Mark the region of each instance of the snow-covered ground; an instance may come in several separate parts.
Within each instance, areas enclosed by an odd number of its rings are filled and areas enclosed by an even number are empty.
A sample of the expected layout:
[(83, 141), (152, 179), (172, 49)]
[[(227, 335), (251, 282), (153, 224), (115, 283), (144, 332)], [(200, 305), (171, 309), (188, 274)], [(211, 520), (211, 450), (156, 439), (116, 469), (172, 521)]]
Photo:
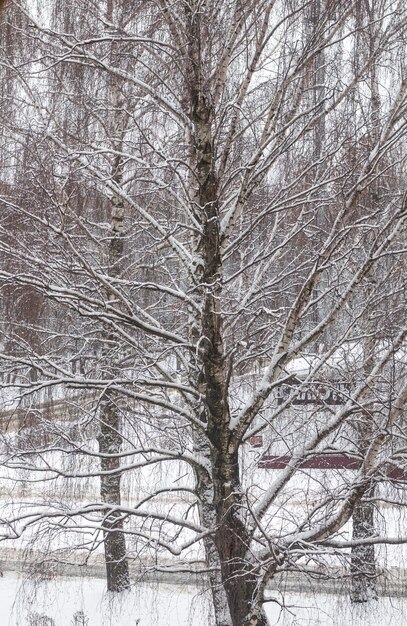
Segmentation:
[[(0, 626), (213, 626), (210, 614), (209, 592), (191, 585), (141, 584), (117, 601), (106, 595), (104, 581), (96, 578), (64, 578), (40, 583), (26, 582), (14, 572), (6, 572), (0, 580)], [(277, 592), (272, 592), (277, 602), (267, 603), (267, 610), (272, 626), (381, 626), (400, 626), (407, 622), (407, 598), (382, 598), (368, 606), (351, 606), (346, 595), (284, 593), (284, 608), (280, 603), (283, 597)]]
[[(0, 626), (208, 626), (211, 622), (209, 614), (209, 597), (207, 593), (191, 585), (139, 584), (131, 592), (123, 594), (120, 600), (115, 599), (106, 593), (105, 581), (97, 578), (64, 578), (38, 583), (25, 580), (12, 572), (5, 572), (0, 581)], [(40, 616), (51, 618), (53, 621), (40, 620)]]
[(280, 608), (276, 605), (267, 608), (272, 626), (403, 626), (407, 621), (407, 599), (385, 597), (368, 605), (351, 605), (347, 596), (343, 595), (311, 594), (285, 594), (285, 609)]

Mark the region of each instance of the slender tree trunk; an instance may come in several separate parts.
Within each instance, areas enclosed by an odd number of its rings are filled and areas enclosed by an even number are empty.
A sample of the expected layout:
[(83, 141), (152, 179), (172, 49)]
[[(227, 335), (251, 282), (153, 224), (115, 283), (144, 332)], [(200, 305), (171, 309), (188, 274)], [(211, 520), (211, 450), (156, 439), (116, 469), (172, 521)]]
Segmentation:
[(120, 486), (121, 476), (118, 472), (120, 465), (120, 460), (116, 457), (121, 448), (122, 438), (120, 432), (121, 427), (119, 414), (113, 398), (108, 394), (102, 403), (100, 432), (99, 439), (99, 452), (108, 456), (101, 458), (101, 471), (106, 472), (113, 472), (115, 473), (101, 476), (101, 500), (108, 505), (103, 523), (104, 531), (105, 561), (108, 591), (120, 592), (129, 588), (130, 584), (128, 562), (126, 556), (126, 548), (122, 517), (119, 511), (110, 511), (109, 507), (120, 507), (121, 501), (121, 495)]
[[(351, 601), (355, 603), (363, 603), (373, 599), (377, 599), (375, 549), (374, 545), (364, 545), (352, 547), (351, 564)], [(374, 494), (374, 485), (372, 485), (361, 500), (356, 505), (353, 514), (353, 540), (366, 539), (374, 535), (374, 506), (371, 499)], [(370, 101), (368, 134), (371, 150), (379, 139), (380, 129), (380, 101), (378, 77), (376, 63), (372, 62), (369, 72), (370, 86)], [(364, 374), (369, 375), (373, 369), (374, 363), (373, 356), (376, 350), (376, 341), (377, 331), (375, 313), (370, 304), (366, 310), (365, 330), (367, 338), (364, 343)], [(373, 407), (372, 414), (362, 415), (356, 429), (357, 443), (359, 451), (363, 457), (368, 447), (371, 439), (373, 426)], [(377, 34), (374, 27), (376, 15), (374, 2), (358, 6), (361, 15), (358, 19), (362, 20), (363, 11), (367, 12), (371, 26), (368, 32), (368, 54), (373, 58)], [(379, 193), (376, 180), (368, 189), (368, 202), (374, 211), (377, 207)], [(366, 54), (366, 42), (359, 36), (357, 48), (358, 56), (361, 60)], [(370, 289), (366, 287), (366, 302), (368, 302)]]
[[(378, 598), (376, 586), (375, 546), (371, 545), (356, 545), (351, 549), (351, 601), (355, 603), (362, 603)], [(352, 540), (368, 539), (374, 535), (374, 506), (371, 499), (374, 494), (374, 483), (356, 504), (353, 513), (353, 531)], [(355, 427), (356, 440), (359, 453), (364, 456), (369, 446), (371, 440), (373, 427), (373, 414), (366, 413), (361, 415)], [(368, 315), (366, 326), (368, 337), (364, 345), (365, 360), (364, 369), (364, 374), (369, 375), (373, 367), (373, 356), (376, 343), (374, 337), (374, 316), (371, 320)]]
[[(120, 413), (114, 395), (107, 389), (101, 402), (100, 421), (99, 450), (102, 455), (107, 455), (101, 457), (101, 472), (114, 472), (110, 474), (101, 474), (101, 496), (102, 502), (108, 505), (103, 525), (107, 582), (108, 591), (120, 592), (130, 587), (130, 582), (128, 562), (126, 556), (126, 546), (122, 516), (119, 511), (110, 511), (109, 507), (120, 507), (121, 501), (121, 491), (120, 487), (121, 475), (119, 471), (120, 465), (120, 460), (117, 455), (120, 451), (122, 442)], [(112, 202), (112, 230), (109, 248), (109, 275), (114, 277), (120, 274), (121, 265), (123, 261), (123, 240), (122, 236), (124, 208), (122, 201), (118, 198), (114, 198)], [(107, 378), (114, 377), (116, 370), (114, 362), (115, 358), (115, 352), (114, 347), (116, 343), (114, 334), (107, 331), (105, 338), (107, 347), (104, 355), (106, 368), (105, 373)], [(122, 175), (120, 158), (114, 165), (113, 179), (120, 183)], [(116, 297), (108, 292), (108, 301), (113, 301)]]
[[(373, 599), (377, 599), (375, 549), (373, 545), (357, 545), (351, 548), (351, 601), (355, 603), (363, 603)], [(374, 506), (371, 499), (374, 494), (374, 483), (356, 504), (353, 511), (353, 522), (352, 539), (356, 541), (362, 539), (368, 539), (374, 535)], [(356, 427), (356, 438), (359, 453), (363, 457), (367, 450), (372, 436), (372, 415), (362, 415)], [(371, 350), (374, 342), (368, 342)], [(369, 366), (364, 369), (368, 375)]]
[[(205, 552), (209, 570), (209, 579), (216, 622), (216, 626), (233, 626), (232, 618), (230, 613), (228, 599), (225, 588), (222, 581), (220, 556), (213, 537), (209, 536), (204, 539)], [(216, 528), (216, 516), (213, 504), (214, 500), (214, 493), (212, 481), (205, 472), (198, 472), (196, 476), (197, 484), (196, 491), (199, 498), (200, 506), (200, 514), (201, 522), (208, 528)], [(195, 438), (195, 448), (196, 452), (208, 452), (208, 445), (204, 441), (204, 436), (197, 434)], [(203, 443), (205, 450), (199, 443)]]
[[(371, 545), (360, 545), (352, 548), (351, 565), (351, 601), (355, 603), (363, 603), (373, 599), (377, 599), (376, 578), (375, 549), (373, 544)], [(370, 489), (365, 500), (363, 497), (355, 507), (353, 514), (353, 540), (370, 538), (374, 532), (374, 511), (372, 503), (366, 499), (373, 494), (373, 489)]]

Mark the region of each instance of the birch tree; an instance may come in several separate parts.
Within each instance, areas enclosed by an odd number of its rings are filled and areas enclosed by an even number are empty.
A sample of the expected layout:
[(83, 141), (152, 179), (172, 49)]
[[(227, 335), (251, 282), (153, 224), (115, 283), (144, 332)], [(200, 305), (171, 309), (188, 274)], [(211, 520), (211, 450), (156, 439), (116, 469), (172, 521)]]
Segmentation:
[[(377, 599), (375, 551), (374, 544), (360, 545), (356, 544), (352, 549), (352, 560), (351, 564), (352, 578), (351, 598), (355, 602), (365, 602), (371, 599)], [(366, 116), (367, 124), (367, 135), (370, 146), (377, 142), (380, 131), (380, 103), (379, 72), (376, 61), (369, 67), (368, 82), (369, 96), (366, 100), (369, 108)], [(355, 540), (368, 538), (374, 534), (374, 484), (372, 484), (360, 501), (356, 503), (353, 515), (353, 536)], [(374, 47), (380, 36), (380, 32), (374, 29), (376, 10), (385, 7), (376, 7), (368, 2), (362, 7), (358, 7), (358, 11), (366, 12), (371, 26), (368, 31), (364, 33), (355, 46), (356, 57), (354, 62), (358, 65), (366, 55), (365, 51), (366, 47), (370, 50)], [(367, 306), (365, 316), (364, 325), (366, 336), (363, 343), (363, 347), (366, 377), (370, 373), (372, 365), (372, 355), (378, 349), (377, 333), (374, 325), (375, 309)], [(368, 448), (372, 431), (372, 412), (376, 402), (372, 397), (372, 408), (356, 421), (356, 435), (358, 446), (364, 453)], [(380, 180), (371, 185), (368, 191), (370, 207), (380, 203), (380, 188), (386, 184)], [(365, 300), (369, 300), (370, 282), (376, 280), (373, 274), (365, 288), (367, 292)], [(357, 12), (356, 20), (362, 20), (361, 16)]]
[[(25, 33), (27, 57), (21, 65), (4, 56), (3, 65), (14, 75), (25, 118), (2, 119), (9, 144), (26, 146), (31, 158), (2, 176), (9, 189), (2, 196), (0, 284), (3, 295), (9, 286), (37, 294), (50, 314), (39, 316), (35, 324), (41, 346), (27, 340), (23, 354), (10, 345), (6, 321), (2, 322), (3, 386), (10, 424), (22, 397), (30, 399), (43, 438), (3, 432), (2, 480), (13, 480), (16, 472), (30, 470), (29, 480), (54, 485), (88, 484), (82, 498), (38, 497), (32, 503), (9, 507), (2, 515), (2, 539), (20, 541), (37, 529), (51, 528), (56, 559), (62, 550), (85, 562), (104, 542), (111, 590), (128, 588), (127, 560), (148, 563), (158, 571), (198, 571), (208, 576), (217, 626), (266, 625), (267, 584), (276, 574), (349, 557), (349, 549), (362, 544), (406, 542), (405, 534), (347, 538), (351, 513), (375, 482), (388, 478), (393, 470), (403, 471), (404, 408), (407, 388), (401, 376), (390, 386), (390, 364), (403, 372), (405, 348), (405, 223), (404, 152), (406, 125), (406, 84), (402, 69), (388, 60), (404, 44), (406, 12), (402, 1), (383, 0), (379, 13), (356, 18), (357, 2), (320, 1), (318, 16), (310, 30), (308, 3), (285, 1), (125, 1), (76, 3), (75, 13), (39, 11), (21, 3), (20, 14), (30, 24)], [(321, 490), (321, 480), (304, 487), (304, 463), (332, 451), (355, 456), (358, 470), (337, 476)], [(349, 383), (340, 405), (319, 399), (319, 409), (296, 413), (293, 407), (308, 385), (323, 380), (333, 392), (339, 376)], [(364, 99), (366, 80), (381, 66), (378, 130), (368, 138), (363, 106), (349, 114), (355, 93)], [(280, 470), (266, 473), (248, 461), (250, 438), (262, 432), (269, 450), (290, 457)], [(356, 419), (371, 409), (373, 396), (381, 401), (361, 456), (348, 440)], [(375, 324), (392, 329), (364, 356), (365, 331), (360, 321), (368, 310), (376, 310)], [(374, 18), (377, 35), (357, 68), (352, 55), (358, 35), (371, 29)], [(44, 390), (64, 409), (59, 420), (42, 406)], [(379, 181), (387, 181), (378, 206), (365, 202)], [(292, 513), (285, 503), (294, 492), (304, 500)], [(11, 219), (21, 219), (28, 228), (17, 237)], [(290, 392), (279, 402), (277, 393), (285, 383)], [(372, 285), (367, 303), (364, 297), (366, 282)]]

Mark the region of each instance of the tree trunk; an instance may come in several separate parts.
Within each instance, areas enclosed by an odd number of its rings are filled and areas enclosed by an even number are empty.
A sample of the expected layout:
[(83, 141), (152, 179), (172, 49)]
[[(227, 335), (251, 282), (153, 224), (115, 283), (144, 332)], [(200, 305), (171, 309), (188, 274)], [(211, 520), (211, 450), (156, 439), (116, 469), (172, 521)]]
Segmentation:
[(259, 574), (253, 572), (253, 564), (248, 557), (250, 553), (250, 535), (247, 524), (244, 519), (247, 512), (244, 504), (240, 481), (238, 457), (237, 453), (230, 454), (227, 450), (223, 449), (221, 456), (213, 465), (220, 468), (214, 477), (215, 495), (215, 502), (217, 513), (217, 529), (215, 535), (215, 542), (220, 556), (222, 580), (226, 591), (233, 626), (267, 626), (268, 622), (262, 604), (262, 594), (259, 589)]
[[(233, 626), (228, 600), (221, 576), (221, 563), (219, 553), (212, 536), (207, 536), (204, 541), (205, 554), (209, 570), (209, 579), (216, 622), (216, 626)], [(208, 475), (203, 472), (197, 472), (196, 476), (197, 484), (197, 494), (199, 498), (200, 515), (201, 521), (207, 528), (214, 528), (216, 525), (215, 511), (213, 505), (213, 485)], [(197, 435), (195, 438), (195, 447), (196, 451), (203, 452), (202, 447), (198, 444), (203, 442), (204, 437)]]
[[(99, 438), (99, 453), (110, 456), (101, 457), (101, 472), (113, 471), (115, 474), (101, 475), (101, 501), (112, 507), (120, 507), (121, 501), (120, 482), (122, 477), (118, 471), (121, 462), (116, 456), (120, 450), (122, 441), (120, 430), (120, 419), (113, 398), (107, 397), (102, 404), (100, 433)], [(119, 592), (130, 588), (130, 581), (128, 563), (126, 556), (126, 548), (122, 516), (119, 511), (112, 511), (107, 506), (103, 525), (107, 587), (108, 591)]]
[[(99, 450), (102, 455), (100, 463), (102, 472), (115, 472), (111, 474), (101, 474), (101, 501), (112, 507), (120, 507), (121, 501), (120, 481), (121, 481), (119, 453), (122, 445), (121, 424), (120, 416), (115, 397), (108, 389), (104, 394), (101, 404)], [(119, 511), (110, 511), (107, 506), (103, 525), (107, 582), (108, 591), (120, 592), (130, 588), (130, 582), (128, 562), (126, 556), (126, 546), (122, 516)], [(120, 198), (115, 197), (112, 201), (112, 233), (109, 246), (109, 275), (113, 277), (120, 275), (123, 259), (123, 239), (122, 235), (124, 211), (124, 207)], [(104, 337), (107, 346), (104, 351), (104, 359), (105, 375), (107, 379), (114, 377), (118, 370), (115, 364), (114, 347), (117, 341), (113, 333), (107, 330)], [(120, 184), (122, 176), (122, 164), (119, 157), (114, 164), (113, 179)], [(108, 292), (107, 297), (109, 303), (115, 300), (114, 294)]]
[(218, 449), (215, 453), (217, 461), (213, 466), (218, 466), (214, 480), (208, 480), (204, 473), (197, 476), (198, 482), (197, 492), (200, 499), (200, 514), (202, 523), (207, 527), (215, 528), (214, 538), (208, 537), (204, 542), (215, 615), (216, 626), (268, 626), (268, 621), (262, 606), (262, 597), (258, 590), (258, 576), (252, 572), (252, 564), (247, 557), (250, 538), (244, 523), (241, 518), (243, 507), (236, 454), (234, 464)]
[[(375, 546), (371, 545), (356, 545), (351, 549), (351, 601), (355, 603), (363, 603), (373, 599), (377, 599), (375, 553)], [(353, 513), (353, 540), (368, 539), (374, 535), (374, 506), (372, 500), (374, 492), (374, 483), (367, 490), (361, 499), (356, 503)], [(356, 440), (359, 453), (364, 457), (368, 449), (372, 437), (373, 427), (373, 414), (365, 413), (356, 422), (355, 428)], [(364, 342), (364, 373), (367, 377), (373, 368), (372, 356), (376, 348), (373, 329), (374, 317), (368, 316), (366, 327), (369, 338)]]
[[(355, 603), (361, 603), (378, 598), (376, 585), (375, 549), (373, 545), (361, 545), (352, 547), (351, 566), (351, 601)], [(355, 507), (353, 514), (353, 540), (370, 538), (374, 532), (374, 512), (372, 503), (362, 498)], [(374, 490), (370, 488), (369, 495), (371, 496)]]
[(203, 430), (195, 433), (195, 451), (210, 461), (210, 471), (197, 471), (197, 492), (200, 499), (201, 522), (214, 533), (204, 541), (217, 626), (267, 626), (267, 621), (262, 605), (262, 597), (257, 592), (257, 579), (247, 558), (250, 536), (242, 517), (245, 513), (239, 473), (238, 449), (231, 449), (230, 414), (228, 395), (228, 365), (225, 353), (220, 305), (223, 288), (223, 262), (221, 248), (219, 197), (219, 183), (216, 170), (212, 126), (214, 111), (205, 87), (208, 82), (200, 48), (202, 14), (186, 8), (190, 38), (188, 50), (190, 64), (188, 69), (190, 102), (189, 114), (193, 125), (191, 137), (191, 170), (196, 173), (191, 182), (191, 196), (194, 200), (193, 207), (200, 225), (200, 232), (194, 234), (191, 272), (196, 309), (191, 320), (191, 339), (195, 347), (191, 369), (194, 373), (193, 384), (200, 395), (199, 416)]
[[(351, 568), (351, 601), (355, 603), (361, 603), (378, 598), (376, 584), (375, 548), (373, 544), (352, 547)], [(374, 506), (370, 499), (374, 493), (373, 485), (361, 500), (356, 505), (353, 514), (353, 540), (366, 539), (374, 535)], [(380, 95), (376, 62), (374, 61), (369, 68), (370, 90), (370, 105), (368, 129), (368, 139), (372, 149), (379, 139), (380, 129)], [(366, 339), (363, 346), (364, 350), (364, 375), (369, 376), (374, 366), (373, 356), (377, 349), (376, 345), (377, 325), (375, 305), (368, 305), (365, 325)], [(360, 454), (364, 455), (371, 441), (372, 433), (373, 409), (371, 414), (362, 415), (360, 421), (356, 427), (357, 443)], [(375, 3), (358, 6), (356, 17), (357, 21), (363, 22), (363, 12), (367, 12), (371, 24), (375, 24)], [(369, 186), (367, 202), (373, 209), (377, 210), (377, 203), (380, 196), (377, 180)], [(375, 48), (377, 35), (373, 27), (367, 32), (368, 53), (370, 56)], [(358, 40), (357, 51), (358, 62), (361, 62), (366, 54), (366, 42), (361, 36)], [(368, 302), (372, 288), (371, 284), (366, 290), (366, 302)], [(371, 277), (375, 287), (375, 278)]]

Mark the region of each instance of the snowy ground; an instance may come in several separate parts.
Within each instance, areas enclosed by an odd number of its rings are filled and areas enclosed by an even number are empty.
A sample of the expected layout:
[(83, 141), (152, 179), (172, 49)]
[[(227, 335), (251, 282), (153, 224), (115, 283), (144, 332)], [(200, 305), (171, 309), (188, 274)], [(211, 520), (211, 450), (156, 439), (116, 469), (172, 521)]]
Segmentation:
[[(114, 601), (106, 591), (105, 583), (102, 579), (86, 578), (66, 578), (35, 584), (31, 581), (24, 581), (14, 573), (6, 572), (0, 580), (0, 626), (59, 626), (206, 626), (210, 625), (208, 595), (192, 586), (162, 585), (144, 584), (124, 595), (121, 601)], [(39, 616), (51, 617), (54, 622), (40, 621)], [(84, 613), (84, 619), (75, 621), (74, 614)], [(33, 620), (36, 614), (37, 621)]]
[[(208, 593), (191, 585), (143, 584), (124, 596), (121, 601), (115, 602), (106, 594), (104, 581), (100, 579), (63, 578), (34, 585), (32, 581), (24, 583), (22, 578), (11, 572), (5, 572), (0, 581), (0, 626), (212, 626), (213, 622), (210, 616)], [(367, 608), (363, 606), (351, 607), (346, 596), (340, 595), (286, 593), (284, 599), (284, 608), (277, 603), (268, 603), (267, 611), (273, 626), (380, 626), (399, 626), (407, 622), (407, 598), (382, 598)], [(273, 591), (273, 596), (282, 603), (282, 597)], [(45, 615), (54, 621), (44, 620)]]
[(368, 606), (363, 605), (352, 606), (346, 596), (342, 595), (310, 594), (285, 594), (285, 609), (279, 609), (276, 605), (268, 608), (268, 614), (271, 619), (271, 626), (401, 626), (407, 622), (407, 598), (382, 598)]

